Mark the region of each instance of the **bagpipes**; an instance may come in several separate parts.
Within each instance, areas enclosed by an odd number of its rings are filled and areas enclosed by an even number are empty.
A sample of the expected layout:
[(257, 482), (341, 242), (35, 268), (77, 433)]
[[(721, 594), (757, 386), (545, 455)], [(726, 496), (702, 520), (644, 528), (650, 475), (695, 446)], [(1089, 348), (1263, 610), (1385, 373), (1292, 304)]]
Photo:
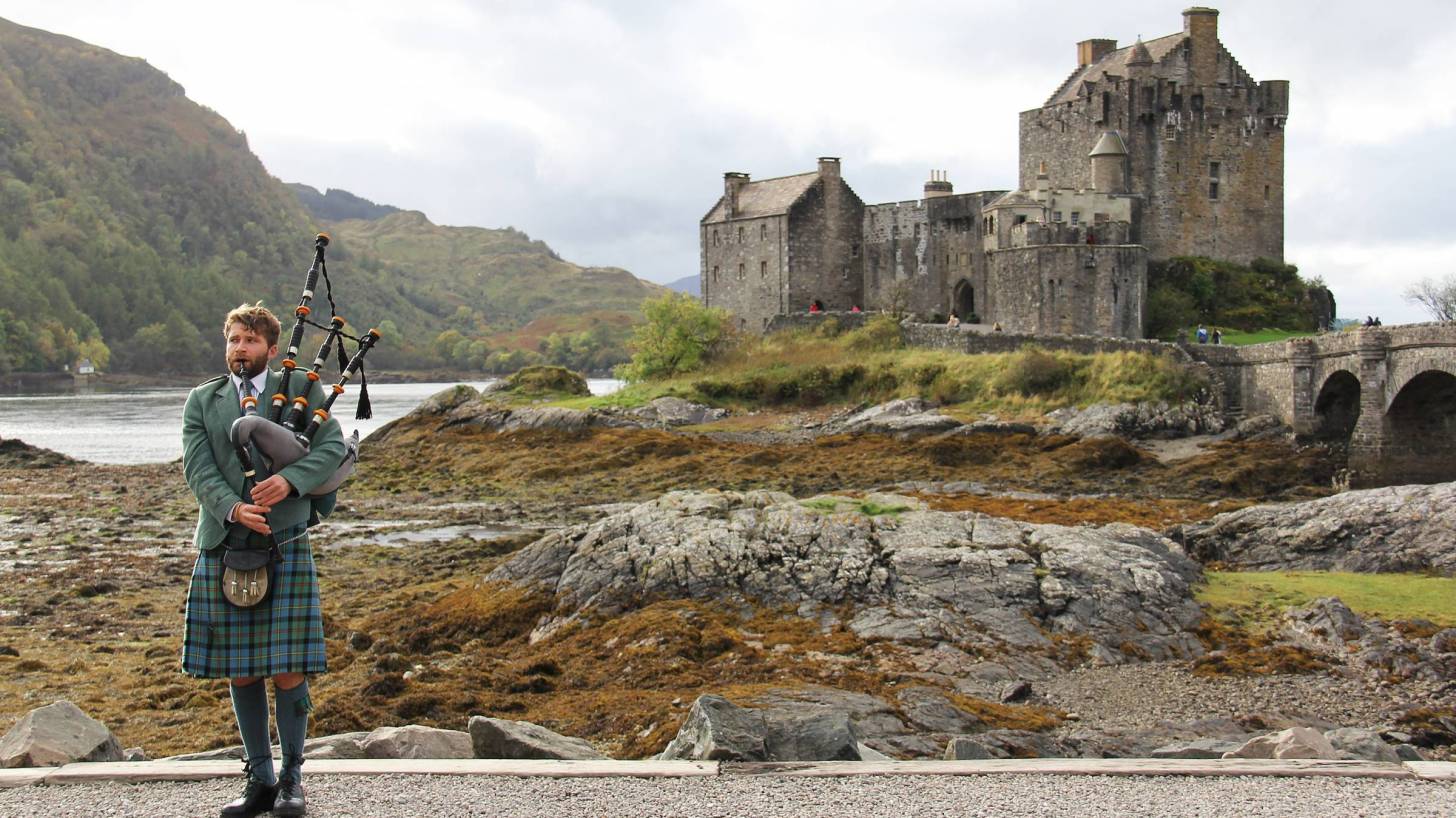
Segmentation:
[[(256, 449), (269, 473), (274, 473), (306, 456), (320, 427), (328, 421), (334, 401), (345, 392), (345, 385), (357, 373), (360, 377), (360, 392), (356, 420), (372, 417), (363, 365), (364, 357), (381, 337), (377, 329), (371, 329), (358, 338), (344, 331), (346, 321), (337, 314), (325, 261), (325, 249), (331, 239), (322, 232), (315, 239), (315, 256), (307, 274), (282, 368), (277, 393), (271, 396), (268, 416), (258, 413), (258, 399), (250, 395), (242, 399), (242, 416), (231, 425), (229, 436), (244, 471), (243, 499), (252, 504), (252, 491), (257, 482), (257, 469), (252, 453)], [(237, 607), (254, 607), (271, 596), (273, 567), (282, 559), (276, 536), (263, 536), (235, 522), (230, 528), (223, 557), (222, 592), (226, 600)], [(289, 392), (306, 326), (320, 328), (327, 333), (310, 369), (306, 370), (304, 391), (289, 403)], [(335, 491), (356, 470), (359, 437), (357, 429), (345, 442), (345, 455), (333, 475), (307, 493), (312, 497), (324, 497)], [(310, 415), (308, 394), (336, 349), (341, 374), (320, 405)], [(322, 274), (331, 314), (327, 327), (310, 320), (314, 291)], [(352, 357), (346, 356), (345, 340), (353, 341), (358, 346)], [(246, 369), (240, 363), (237, 374), (246, 381)], [(300, 429), (306, 416), (310, 418), (307, 426)]]

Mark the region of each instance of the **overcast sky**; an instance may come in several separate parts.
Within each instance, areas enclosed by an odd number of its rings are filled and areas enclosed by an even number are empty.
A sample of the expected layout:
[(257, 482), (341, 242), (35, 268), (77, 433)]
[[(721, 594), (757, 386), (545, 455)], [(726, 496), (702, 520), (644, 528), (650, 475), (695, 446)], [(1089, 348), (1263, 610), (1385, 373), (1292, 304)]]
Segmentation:
[[(591, 2), (451, 0), (254, 0), (246, 3), (80, 0), (0, 0), (0, 16), (146, 59), (244, 132), (270, 172), (287, 181), (342, 188), (376, 201), (424, 211), (436, 223), (521, 228), (579, 264), (620, 266), (660, 283), (697, 273), (697, 222), (721, 193), (723, 171), (740, 169), (760, 178), (813, 170), (817, 155), (840, 155), (846, 178), (867, 203), (917, 198), (930, 169), (945, 169), (959, 192), (1016, 186), (1017, 112), (1039, 106), (1075, 66), (1075, 42), (1086, 38), (1149, 39), (1181, 30), (1184, 3), (1102, 2), (808, 2), (757, 0)], [(1424, 319), (1400, 294), (1412, 280), (1456, 274), (1456, 154), (1456, 7), (1447, 0), (1424, 2), (1220, 2), (1220, 39), (1255, 78), (1292, 81), (1287, 139), (1286, 258), (1334, 288), (1342, 318), (1379, 314), (1386, 323)]]

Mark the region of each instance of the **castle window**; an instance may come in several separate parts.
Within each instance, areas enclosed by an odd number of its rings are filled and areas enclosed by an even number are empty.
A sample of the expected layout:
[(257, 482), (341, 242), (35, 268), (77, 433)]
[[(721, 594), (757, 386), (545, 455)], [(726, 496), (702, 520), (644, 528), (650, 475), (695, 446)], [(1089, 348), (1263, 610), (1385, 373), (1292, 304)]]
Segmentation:
[(717, 283), (719, 279), (720, 271), (720, 267), (716, 265), (712, 269), (712, 279), (713, 283)]
[(1119, 294), (1119, 288), (1117, 282), (1114, 281), (1112, 284), (1112, 300), (1114, 307), (1118, 304)]
[(841, 270), (841, 280), (848, 280), (849, 274), (850, 269), (848, 265), (844, 265)]
[(918, 241), (920, 237), (921, 229), (921, 225), (917, 223), (913, 227), (913, 239)]
[(1070, 225), (1075, 226), (1079, 224), (1081, 215), (1079, 211), (1071, 211)]
[(1059, 223), (1063, 221), (1063, 216), (1062, 211), (1053, 211), (1052, 218), (1053, 223)]
[(742, 244), (745, 240), (745, 229), (741, 226), (737, 228), (737, 235), (738, 243)]
[(738, 280), (742, 281), (745, 280), (746, 275), (745, 270), (745, 264), (741, 263), (738, 266)]
[(1027, 220), (1027, 215), (1023, 214), (1020, 214), (1015, 217), (1015, 224), (1019, 225), (1021, 224), (1025, 224)]
[(1212, 179), (1220, 179), (1221, 163), (1217, 161), (1212, 161), (1209, 165), (1209, 177)]
[(860, 254), (860, 244), (857, 242), (851, 244), (851, 258), (858, 258)]
[(713, 230), (712, 238), (713, 246), (720, 246), (720, 238), (719, 231), (716, 229)]
[(760, 272), (761, 278), (766, 279), (767, 275), (767, 261), (760, 261)]
[(1104, 124), (1110, 121), (1110, 93), (1105, 91), (1101, 95), (1101, 117), (1099, 122)]
[(1211, 181), (1209, 184), (1209, 199), (1216, 200), (1219, 198), (1219, 181)]
[(767, 224), (760, 224), (760, 240), (762, 241), (767, 240)]
[(1264, 200), (1267, 202), (1270, 198), (1270, 186), (1266, 184), (1264, 187)]

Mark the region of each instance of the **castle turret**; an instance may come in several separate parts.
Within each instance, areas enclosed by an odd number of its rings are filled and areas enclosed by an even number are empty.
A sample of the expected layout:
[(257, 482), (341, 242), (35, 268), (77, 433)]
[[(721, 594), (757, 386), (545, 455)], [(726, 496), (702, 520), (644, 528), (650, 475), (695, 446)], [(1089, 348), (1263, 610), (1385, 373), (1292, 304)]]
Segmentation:
[(953, 195), (953, 184), (948, 181), (948, 171), (931, 170), (931, 179), (925, 182), (923, 189), (925, 199), (944, 197)]
[(1105, 131), (1090, 153), (1092, 185), (1097, 191), (1104, 193), (1127, 193), (1126, 172), (1127, 150), (1121, 137), (1117, 131)]
[(725, 172), (724, 177), (724, 188), (725, 214), (727, 218), (734, 218), (738, 211), (738, 198), (741, 188), (749, 183), (750, 177), (748, 173), (736, 172)]
[(1151, 67), (1154, 63), (1150, 53), (1140, 36), (1133, 46), (1128, 60), (1126, 64), (1133, 69)]
[(1204, 7), (1190, 7), (1183, 12), (1185, 32), (1189, 35), (1190, 45), (1190, 65), (1195, 86), (1216, 84), (1218, 74), (1218, 18), (1219, 12), (1215, 9)]

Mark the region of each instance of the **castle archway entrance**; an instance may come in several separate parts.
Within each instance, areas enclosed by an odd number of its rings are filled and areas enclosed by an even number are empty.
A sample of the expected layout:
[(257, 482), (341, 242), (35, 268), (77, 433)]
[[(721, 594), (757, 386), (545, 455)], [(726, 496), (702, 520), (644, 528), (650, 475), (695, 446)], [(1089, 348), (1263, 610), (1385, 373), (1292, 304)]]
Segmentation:
[(955, 286), (953, 292), (953, 309), (962, 320), (967, 321), (976, 313), (975, 294), (974, 288), (967, 279), (960, 279)]
[(1456, 480), (1456, 375), (1438, 370), (1427, 370), (1416, 375), (1400, 388), (1387, 410), (1383, 425), (1384, 436), (1382, 456), (1387, 475), (1394, 482), (1432, 483)]
[(1358, 378), (1348, 371), (1341, 370), (1334, 373), (1326, 380), (1317, 397), (1314, 406), (1315, 421), (1314, 436), (1321, 439), (1336, 441), (1349, 441), (1360, 413), (1360, 384)]

